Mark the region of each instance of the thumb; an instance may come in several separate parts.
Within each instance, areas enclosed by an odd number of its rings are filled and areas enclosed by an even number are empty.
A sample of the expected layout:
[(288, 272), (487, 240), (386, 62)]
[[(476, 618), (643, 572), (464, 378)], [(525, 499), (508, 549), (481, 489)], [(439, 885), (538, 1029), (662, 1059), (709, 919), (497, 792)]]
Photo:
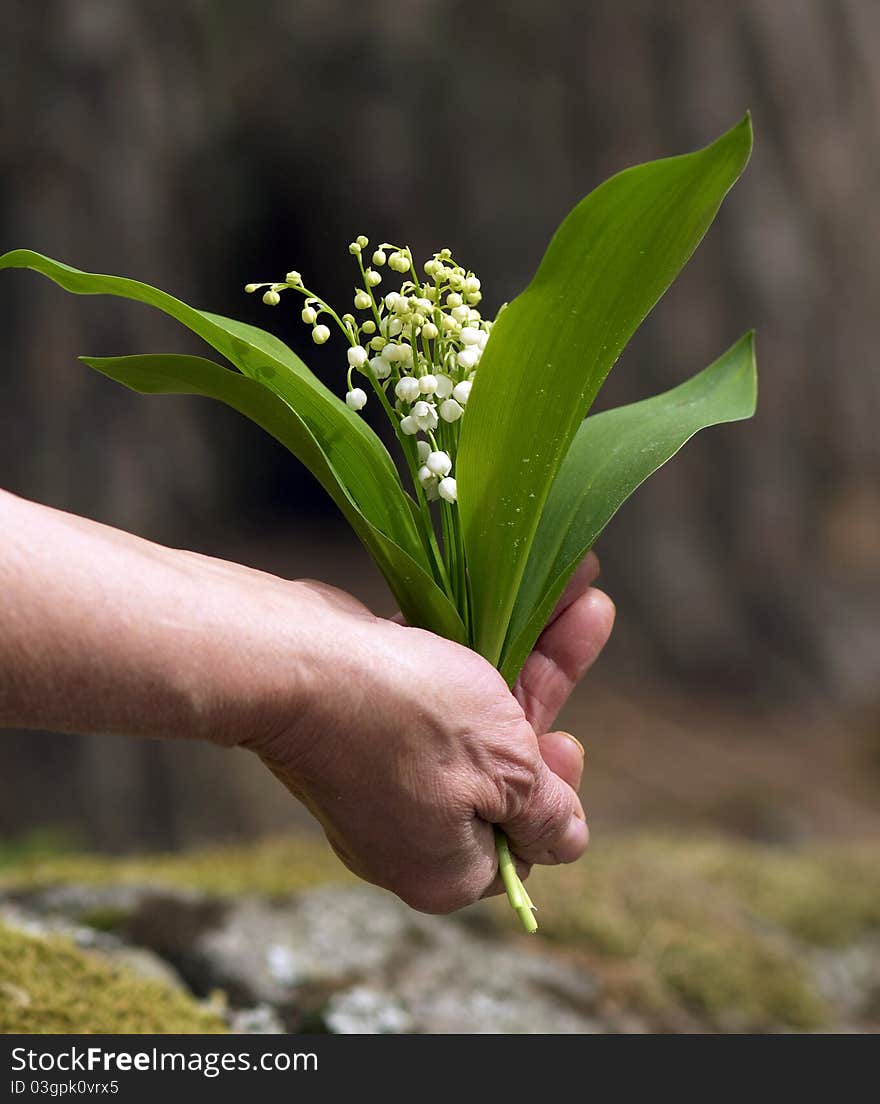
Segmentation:
[(512, 851), (525, 862), (548, 865), (574, 862), (584, 853), (588, 842), (589, 834), (583, 810), (576, 792), (566, 782), (551, 771), (543, 761), (539, 759), (531, 792), (520, 808), (513, 808), (500, 825), (508, 838)]

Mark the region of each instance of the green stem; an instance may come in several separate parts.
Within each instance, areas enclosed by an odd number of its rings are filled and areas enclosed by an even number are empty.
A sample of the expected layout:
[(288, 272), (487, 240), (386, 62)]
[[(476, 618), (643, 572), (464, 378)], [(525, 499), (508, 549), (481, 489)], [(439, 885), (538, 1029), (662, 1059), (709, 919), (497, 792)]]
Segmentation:
[(506, 837), (500, 829), (496, 827), (494, 833), (500, 873), (506, 890), (509, 903), (519, 916), (525, 931), (531, 934), (537, 932), (538, 926), (533, 913), (534, 907), (528, 894), (516, 870)]

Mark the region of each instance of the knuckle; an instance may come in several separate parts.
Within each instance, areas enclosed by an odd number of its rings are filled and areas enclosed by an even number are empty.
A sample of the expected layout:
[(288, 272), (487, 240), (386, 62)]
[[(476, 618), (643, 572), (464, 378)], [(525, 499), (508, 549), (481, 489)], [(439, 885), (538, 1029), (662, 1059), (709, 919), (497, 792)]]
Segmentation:
[(536, 770), (534, 764), (524, 759), (507, 757), (493, 763), (487, 774), (487, 780), (491, 786), (494, 796), (497, 801), (498, 819), (514, 820), (521, 816), (526, 809), (534, 793), (536, 782)]
[(564, 794), (556, 787), (543, 786), (537, 796), (534, 803), (535, 813), (521, 826), (518, 843), (531, 849), (542, 846), (548, 847), (567, 827), (572, 811)]

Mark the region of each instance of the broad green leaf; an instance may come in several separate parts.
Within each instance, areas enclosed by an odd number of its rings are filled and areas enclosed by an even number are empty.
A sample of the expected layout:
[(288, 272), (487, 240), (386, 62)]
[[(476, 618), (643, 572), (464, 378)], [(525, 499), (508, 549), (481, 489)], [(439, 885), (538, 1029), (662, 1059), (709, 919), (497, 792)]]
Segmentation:
[(370, 549), (408, 621), (459, 640), (463, 639), (463, 629), (456, 610), (433, 580), (407, 553), (369, 522), (338, 480), (324, 452), (303, 419), (289, 404), (261, 383), (201, 357), (171, 354), (152, 354), (106, 358), (80, 357), (82, 361), (106, 376), (138, 392), (146, 394), (193, 394), (219, 400), (252, 420), (286, 447), (309, 468), (332, 497), (365, 545)]
[[(257, 381), (283, 399), (306, 426), (338, 488), (354, 504), (367, 523), (358, 533), (380, 565), (387, 556), (386, 544), (394, 544), (431, 578), (432, 568), (415, 524), (412, 501), (404, 490), (397, 471), (384, 445), (368, 425), (317, 379), (286, 345), (274, 336), (254, 327), (196, 310), (171, 295), (132, 279), (87, 273), (28, 250), (15, 250), (0, 257), (0, 268), (30, 268), (50, 278), (65, 289), (78, 294), (107, 294), (146, 303), (177, 319), (223, 355), (247, 377)], [(430, 621), (436, 597), (432, 594), (421, 611), (410, 608), (405, 613), (414, 623), (434, 628)], [(442, 619), (445, 626), (458, 624), (458, 632), (448, 634), (461, 640), (460, 618), (450, 601)], [(311, 460), (304, 456), (303, 461), (311, 467)]]
[(578, 431), (550, 491), (535, 537), (512, 617), (509, 636), (503, 651), (501, 671), (512, 685), (573, 572), (618, 508), (647, 478), (667, 462), (696, 432), (709, 426), (749, 418), (754, 412), (756, 400), (756, 375), (753, 333), (749, 333), (706, 369), (678, 387), (652, 398), (586, 418)]
[(402, 546), (408, 553), (428, 564), (404, 489), (387, 449), (366, 423), (323, 385), (282, 341), (260, 329), (194, 309), (166, 293), (132, 279), (86, 273), (27, 250), (17, 250), (0, 257), (0, 268), (22, 267), (34, 269), (75, 294), (107, 294), (143, 302), (171, 315), (205, 340), (247, 376), (257, 380), (282, 397), (302, 418), (326, 455), (328, 463), (353, 500), (377, 528)]
[(752, 147), (749, 116), (711, 145), (695, 153), (641, 165), (618, 174), (595, 189), (566, 218), (554, 236), (530, 286), (500, 314), (484, 352), (463, 423), (456, 467), (462, 524), (473, 597), (475, 648), (493, 663), (498, 663), (543, 506), (571, 442), (605, 377), (640, 323), (677, 275), (706, 232), (722, 200), (743, 169)]

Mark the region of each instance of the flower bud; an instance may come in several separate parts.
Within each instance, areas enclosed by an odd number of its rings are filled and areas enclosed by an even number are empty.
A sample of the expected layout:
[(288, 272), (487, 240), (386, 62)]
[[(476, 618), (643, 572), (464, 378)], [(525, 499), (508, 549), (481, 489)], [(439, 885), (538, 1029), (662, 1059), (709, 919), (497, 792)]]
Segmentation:
[(367, 396), (364, 390), (360, 388), (355, 388), (347, 392), (346, 397), (346, 402), (349, 408), (356, 411), (362, 409), (366, 404), (367, 400)]
[(364, 291), (358, 290), (354, 297), (354, 305), (357, 310), (366, 310), (370, 308), (371, 304), (370, 296)]
[(349, 366), (353, 368), (361, 368), (367, 362), (368, 356), (367, 352), (361, 345), (356, 345), (347, 349), (347, 358)]
[(280, 301), (280, 296), (278, 292), (273, 289), (269, 289), (263, 294), (262, 299), (263, 303), (268, 306), (277, 306)]
[(439, 482), (438, 489), (439, 496), (448, 502), (453, 503), (457, 502), (457, 486), (455, 478), (451, 477), (446, 477)]
[(321, 324), (314, 327), (312, 331), (312, 338), (315, 344), (320, 345), (326, 343), (330, 336), (330, 329), (325, 325)]
[(410, 376), (404, 376), (395, 384), (395, 393), (398, 398), (406, 402), (412, 402), (417, 399), (421, 392), (419, 381)]
[(285, 277), (285, 282), (295, 287), (300, 287), (302, 284), (302, 278), (300, 273), (296, 271), (289, 271)]
[(384, 251), (378, 248), (372, 255), (372, 263), (378, 267), (384, 265), (386, 262), (386, 255)]
[(470, 295), (479, 292), (481, 287), (481, 283), (479, 279), (474, 276), (469, 276), (464, 283), (464, 291)]
[(452, 292), (446, 296), (446, 303), (448, 307), (453, 308), (461, 307), (463, 302), (461, 295), (456, 292)]
[(444, 451), (435, 451), (430, 453), (426, 461), (426, 468), (435, 476), (444, 477), (448, 475), (452, 467), (452, 462), (450, 456)]
[(302, 309), (301, 315), (302, 321), (307, 324), (314, 324), (317, 318), (317, 312), (312, 306), (307, 306)]
[(436, 326), (433, 322), (427, 322), (422, 328), (421, 332), (424, 338), (428, 340), (433, 340), (437, 338), (439, 332)]
[(356, 240), (361, 249), (368, 247), (369, 241), (367, 237), (363, 235), (359, 235)]
[(258, 283), (249, 283), (245, 285), (245, 293), (251, 294), (257, 291), (261, 285)]
[(372, 269), (367, 269), (365, 273), (365, 281), (369, 287), (374, 287), (381, 283), (382, 278), (379, 273)]
[(440, 416), (445, 421), (449, 423), (453, 423), (459, 419), (463, 413), (463, 408), (454, 398), (449, 398), (441, 403), (439, 410)]
[(455, 386), (452, 392), (453, 398), (460, 404), (465, 405), (469, 398), (472, 387), (472, 382), (468, 381), (462, 381)]

